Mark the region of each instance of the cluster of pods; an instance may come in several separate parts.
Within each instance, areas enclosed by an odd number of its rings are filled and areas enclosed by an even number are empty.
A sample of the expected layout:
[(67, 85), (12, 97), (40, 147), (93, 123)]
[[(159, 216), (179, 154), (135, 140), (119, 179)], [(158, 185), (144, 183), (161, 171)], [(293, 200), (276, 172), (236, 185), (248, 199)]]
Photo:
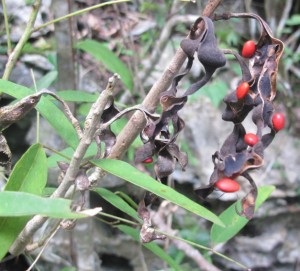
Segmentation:
[[(251, 170), (262, 167), (264, 159), (264, 151), (273, 140), (277, 132), (284, 128), (285, 118), (283, 114), (276, 111), (273, 105), (273, 101), (276, 95), (276, 77), (279, 61), (284, 47), (282, 41), (273, 37), (270, 29), (266, 22), (256, 14), (248, 13), (228, 13), (219, 15), (214, 15), (213, 19), (203, 16), (198, 18), (193, 25), (188, 38), (184, 39), (181, 43), (181, 47), (188, 59), (185, 70), (174, 77), (171, 87), (161, 95), (160, 101), (163, 111), (159, 119), (149, 116), (147, 125), (141, 134), (144, 145), (136, 151), (135, 162), (153, 163), (153, 155), (157, 156), (154, 167), (157, 179), (161, 180), (169, 176), (174, 171), (177, 161), (184, 170), (187, 163), (187, 157), (185, 153), (181, 152), (176, 143), (176, 138), (185, 125), (183, 120), (178, 116), (178, 112), (184, 107), (188, 97), (208, 83), (217, 69), (226, 65), (226, 59), (225, 54), (232, 54), (240, 65), (242, 72), (242, 76), (239, 86), (224, 97), (225, 109), (222, 115), (222, 119), (233, 123), (233, 131), (226, 139), (221, 148), (212, 155), (212, 160), (214, 164), (214, 169), (207, 186), (194, 190), (198, 196), (204, 199), (216, 189), (226, 192), (236, 192), (241, 188), (237, 178), (241, 176), (248, 180), (251, 186), (250, 190), (242, 200), (240, 215), (244, 216), (249, 219), (253, 218), (255, 203), (257, 196), (257, 187), (250, 175)], [(261, 34), (257, 42), (250, 40), (244, 43), (241, 53), (231, 50), (218, 48), (217, 41), (214, 30), (214, 21), (231, 19), (232, 18), (240, 18), (255, 19), (259, 23)], [(204, 68), (205, 73), (198, 81), (194, 83), (180, 96), (177, 92), (177, 86), (180, 81), (190, 70), (193, 64), (195, 54)], [(256, 126), (256, 133), (246, 131), (242, 123), (252, 110), (252, 121)]]

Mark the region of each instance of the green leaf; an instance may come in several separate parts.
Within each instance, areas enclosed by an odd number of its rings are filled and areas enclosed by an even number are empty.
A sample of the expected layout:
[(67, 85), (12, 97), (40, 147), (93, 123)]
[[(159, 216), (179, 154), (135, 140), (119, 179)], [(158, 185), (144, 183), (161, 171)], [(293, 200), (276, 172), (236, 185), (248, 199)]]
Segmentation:
[(102, 43), (100, 43), (96, 41), (88, 39), (79, 42), (76, 44), (76, 48), (78, 48), (92, 55), (95, 59), (99, 61), (110, 71), (114, 73), (118, 73), (120, 76), (122, 81), (128, 89), (132, 91), (133, 89), (133, 82), (132, 75), (130, 71), (122, 61), (110, 50)]
[(209, 84), (204, 86), (201, 90), (192, 95), (188, 102), (198, 102), (199, 97), (200, 95), (204, 96), (203, 95), (208, 97), (215, 108), (218, 108), (225, 95), (227, 94), (228, 86), (224, 81), (217, 79), (216, 79)]
[(4, 191), (19, 191), (28, 192), (39, 195), (42, 193), (47, 181), (47, 164), (46, 155), (43, 149), (40, 144), (34, 144), (29, 148), (19, 160), (16, 164), (14, 168), (4, 189)]
[[(41, 78), (36, 82), (36, 86), (38, 91), (43, 89), (45, 88), (49, 88), (54, 82), (57, 78), (58, 72), (56, 71), (50, 71)], [(34, 87), (31, 88), (34, 89)]]
[[(47, 164), (45, 152), (39, 144), (35, 144), (29, 148), (16, 164), (4, 189), (4, 191), (17, 191), (26, 192), (38, 195), (42, 194), (42, 193), (47, 181)], [(5, 217), (0, 219), (0, 260), (4, 257), (10, 247), (30, 218), (30, 217), (9, 218)], [(22, 200), (15, 199), (15, 203), (19, 205), (15, 209), (22, 207), (24, 203)], [(6, 201), (0, 204), (2, 209)], [(1, 195), (5, 192), (0, 192)]]
[[(70, 200), (59, 198), (44, 198), (33, 194), (22, 192), (5, 191), (0, 193), (0, 217), (4, 217), (7, 221), (13, 219), (7, 219), (7, 217), (13, 217), (26, 216), (26, 220), (30, 216), (38, 214), (55, 218), (62, 218), (69, 219), (82, 218), (88, 216), (81, 213), (73, 213), (70, 208), (72, 201)], [(19, 218), (15, 218), (14, 221), (19, 220)], [(2, 235), (1, 231), (0, 235)]]
[[(155, 243), (153, 242), (151, 243), (146, 243), (142, 245), (145, 247), (165, 262), (171, 267), (175, 269), (173, 270), (179, 271), (181, 270), (180, 266), (160, 247)], [(135, 241), (140, 242), (138, 230), (135, 229), (126, 225), (120, 225), (119, 224), (118, 229), (132, 237)]]
[(137, 212), (137, 211), (132, 208), (129, 204), (120, 197), (112, 192), (106, 189), (102, 188), (94, 188), (96, 189), (92, 189), (96, 192), (104, 199), (117, 208), (123, 212), (127, 214), (137, 220), (141, 222), (143, 221), (138, 217)]
[[(211, 231), (211, 239), (214, 244), (222, 243), (227, 241), (238, 233), (249, 221), (249, 220), (244, 217), (238, 215), (236, 211), (236, 203), (240, 207), (241, 199), (239, 201), (233, 204), (220, 214), (219, 218), (224, 222), (226, 228), (213, 224)], [(255, 210), (267, 199), (268, 199), (271, 193), (275, 190), (275, 186), (264, 186), (258, 188), (258, 197), (257, 197)]]
[(62, 91), (58, 91), (57, 93), (60, 98), (67, 102), (84, 102), (93, 103), (97, 100), (98, 96), (98, 95), (85, 92), (86, 91), (72, 90), (64, 90)]
[(0, 91), (18, 99), (20, 99), (24, 97), (29, 95), (34, 94), (34, 92), (33, 90), (28, 88), (21, 85), (16, 84), (12, 82), (6, 80), (0, 79)]
[[(77, 133), (75, 129), (63, 112), (53, 103), (49, 97), (42, 97), (36, 107), (36, 108), (41, 114), (50, 124), (55, 130), (60, 137), (70, 146), (75, 149), (78, 144), (79, 140), (78, 141)], [(10, 95), (18, 99), (20, 99), (35, 93), (34, 91), (30, 89), (20, 85), (4, 80), (0, 79), (0, 91)]]
[(74, 271), (78, 270), (74, 267), (65, 267), (61, 269), (59, 270), (61, 271)]
[(92, 160), (92, 163), (106, 171), (133, 184), (153, 193), (173, 203), (202, 217), (219, 225), (223, 225), (222, 221), (214, 214), (202, 206), (193, 201), (176, 191), (170, 187), (160, 183), (148, 175), (140, 171), (126, 162), (118, 160), (106, 159), (101, 160)]
[[(74, 154), (74, 150), (71, 148), (69, 147), (65, 149), (48, 157), (47, 162), (48, 168), (57, 167), (57, 162), (59, 161), (63, 161), (69, 163), (71, 159), (71, 158)], [(94, 141), (88, 148), (84, 157), (85, 159), (93, 157), (97, 154), (97, 145)]]
[[(61, 161), (64, 162), (69, 163), (71, 158), (73, 156), (74, 152), (74, 150), (70, 147), (67, 148), (63, 150), (58, 153), (55, 153), (48, 157), (47, 160), (47, 164), (48, 168), (58, 167), (57, 162)], [(70, 159), (68, 159), (69, 157)]]
[(79, 141), (76, 130), (75, 129), (71, 123), (62, 111), (52, 102), (50, 100), (48, 97), (42, 97), (36, 107), (36, 108), (40, 113), (49, 123), (55, 130), (58, 135), (70, 146), (74, 149), (76, 148), (79, 142)]
[(218, 108), (220, 104), (227, 92), (228, 87), (226, 83), (222, 80), (216, 79), (211, 84), (207, 85), (202, 88), (200, 93), (210, 98), (210, 99), (212, 103), (215, 108)]
[(286, 22), (286, 26), (287, 25), (291, 26), (300, 25), (300, 14), (295, 14), (291, 16), (290, 19), (289, 18)]

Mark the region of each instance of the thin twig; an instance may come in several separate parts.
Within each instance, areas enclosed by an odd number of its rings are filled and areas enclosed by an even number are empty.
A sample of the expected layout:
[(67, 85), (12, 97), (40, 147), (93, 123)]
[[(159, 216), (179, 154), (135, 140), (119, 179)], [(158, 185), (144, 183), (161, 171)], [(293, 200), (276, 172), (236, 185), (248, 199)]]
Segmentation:
[(2, 79), (7, 80), (9, 80), (9, 78), (14, 67), (21, 53), (23, 47), (28, 40), (31, 34), (31, 31), (33, 27), (39, 10), (41, 5), (41, 0), (35, 0), (34, 4), (32, 6), (32, 11), (30, 15), (30, 17), (23, 34), (16, 46), (9, 56), (3, 75)]
[(53, 97), (60, 102), (61, 102), (64, 108), (66, 115), (70, 121), (77, 132), (79, 139), (83, 136), (82, 131), (79, 123), (77, 119), (74, 117), (72, 112), (69, 107), (67, 103), (57, 95), (55, 93), (45, 89), (44, 88), (41, 92), (45, 94), (47, 94)]
[[(153, 221), (156, 226), (162, 230), (154, 230), (157, 232), (165, 235), (171, 238), (170, 240), (177, 248), (181, 250), (197, 264), (200, 270), (207, 271), (222, 271), (216, 267), (212, 264), (207, 261), (202, 255), (199, 250), (195, 249), (189, 241), (176, 236), (175, 235), (176, 231), (172, 229), (166, 222), (166, 216), (173, 212), (173, 205), (168, 202), (169, 201), (164, 201), (160, 206), (157, 212), (156, 212), (152, 216)], [(199, 245), (203, 249), (211, 251), (211, 249), (205, 246)]]
[(50, 21), (39, 26), (33, 29), (32, 32), (35, 32), (49, 25), (56, 23), (74, 16), (77, 16), (95, 9), (105, 6), (119, 3), (132, 1), (130, 0), (114, 0), (116, 1), (112, 1), (106, 2), (89, 7), (84, 9), (73, 12), (63, 16)]
[(48, 240), (52, 238), (53, 233), (57, 232), (57, 231), (60, 227), (60, 225), (61, 221), (59, 220), (54, 222), (56, 223), (53, 225), (51, 230), (45, 235), (43, 235), (41, 239), (34, 243), (30, 244), (27, 246), (26, 247), (26, 252), (30, 252), (33, 251), (38, 248), (43, 246), (47, 241)]
[(112, 124), (114, 122), (119, 119), (124, 115), (132, 111), (141, 111), (144, 115), (146, 119), (147, 114), (153, 117), (158, 117), (158, 115), (154, 114), (152, 114), (148, 111), (144, 109), (142, 105), (137, 105), (123, 110), (115, 116), (108, 121), (102, 124), (101, 125), (100, 129), (106, 128)]
[[(175, 54), (169, 65), (163, 73), (161, 78), (153, 85), (148, 94), (145, 98), (142, 104), (144, 108), (150, 112), (154, 112), (159, 102), (159, 98), (161, 93), (166, 90), (170, 85), (173, 78), (179, 71), (183, 64), (186, 58), (185, 54), (180, 47)], [(117, 137), (117, 141), (112, 150), (108, 158), (120, 158), (125, 152), (135, 139), (140, 133), (146, 124), (146, 120), (142, 112), (136, 112), (130, 119), (127, 124)], [(203, 12), (203, 16), (211, 16), (222, 0), (209, 0)]]
[(5, 0), (2, 0), (2, 6), (4, 19), (6, 32), (7, 46), (7, 55), (10, 55), (11, 51), (12, 53), (12, 48), (10, 36), (10, 31), (9, 27), (8, 16), (6, 7), (6, 3)]
[[(36, 143), (39, 143), (40, 141), (40, 114), (38, 110), (36, 110)], [(37, 87), (37, 86), (33, 70), (31, 68), (30, 71), (34, 87), (34, 89), (36, 93), (38, 92)]]
[(39, 259), (47, 246), (50, 241), (54, 236), (56, 234), (60, 227), (57, 227), (46, 241), (40, 252), (38, 254), (36, 258), (28, 269), (25, 270), (28, 271), (32, 270), (32, 269)]
[(293, 0), (287, 0), (283, 11), (282, 14), (281, 18), (277, 26), (276, 32), (276, 36), (280, 37), (279, 36), (281, 35), (282, 31), (287, 19), (289, 18), (289, 14), (293, 5)]

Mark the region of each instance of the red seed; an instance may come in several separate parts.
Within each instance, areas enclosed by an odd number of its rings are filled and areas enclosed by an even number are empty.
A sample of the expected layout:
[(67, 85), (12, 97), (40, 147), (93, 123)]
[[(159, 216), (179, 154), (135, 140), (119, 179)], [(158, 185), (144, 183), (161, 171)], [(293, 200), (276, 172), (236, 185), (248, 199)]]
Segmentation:
[(255, 134), (251, 133), (247, 133), (246, 135), (245, 133), (244, 139), (245, 143), (250, 146), (254, 146), (259, 140), (259, 139)]
[(240, 188), (240, 184), (235, 181), (229, 178), (222, 178), (215, 183), (215, 187), (224, 192), (225, 192), (229, 193), (238, 191)]
[(272, 118), (273, 129), (274, 127), (275, 131), (278, 131), (284, 128), (285, 124), (285, 118), (284, 114), (280, 113), (275, 113)]
[(247, 94), (250, 88), (250, 87), (248, 83), (249, 82), (243, 82), (237, 87), (236, 92), (237, 99), (240, 99), (238, 100), (245, 98), (245, 97)]
[(254, 41), (250, 40), (246, 42), (245, 42), (242, 49), (242, 56), (246, 58), (251, 58), (254, 54), (256, 49), (256, 45), (255, 45)]
[(148, 164), (153, 162), (153, 158), (151, 157), (147, 158), (143, 161), (143, 163)]

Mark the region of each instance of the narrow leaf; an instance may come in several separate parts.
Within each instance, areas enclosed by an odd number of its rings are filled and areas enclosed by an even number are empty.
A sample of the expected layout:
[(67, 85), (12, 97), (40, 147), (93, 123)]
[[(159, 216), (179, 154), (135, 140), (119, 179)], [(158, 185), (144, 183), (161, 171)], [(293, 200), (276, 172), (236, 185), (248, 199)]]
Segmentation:
[[(233, 204), (224, 211), (219, 217), (225, 224), (225, 228), (214, 224), (211, 229), (211, 239), (214, 244), (222, 243), (227, 241), (238, 233), (249, 221), (249, 220), (244, 217), (238, 215), (236, 211), (236, 205), (239, 207), (241, 203), (240, 199), (239, 201)], [(271, 193), (275, 190), (275, 186), (265, 186), (258, 188), (258, 196), (256, 202), (255, 210), (266, 200), (268, 199)]]
[(72, 90), (63, 90), (57, 92), (58, 96), (67, 102), (85, 102), (92, 103), (96, 101), (98, 97), (98, 95), (85, 92), (86, 91)]
[[(48, 157), (47, 162), (48, 168), (57, 167), (57, 162), (59, 161), (68, 162), (66, 163), (70, 162), (71, 157), (74, 155), (74, 150), (70, 147), (69, 147), (65, 149)], [(94, 141), (88, 148), (84, 157), (86, 159), (92, 157), (94, 157), (97, 153), (97, 145)]]
[[(46, 184), (47, 180), (47, 162), (45, 153), (43, 149), (38, 143), (29, 148), (16, 164), (4, 189), (4, 191), (19, 191), (26, 192), (38, 195), (41, 195)], [(12, 218), (4, 217), (0, 219), (0, 260), (4, 257), (10, 247), (30, 218), (31, 217), (26, 217)], [(26, 203), (21, 199), (15, 199), (14, 202), (18, 205), (14, 208), (16, 209), (20, 208)], [(10, 202), (5, 201), (1, 204), (1, 208)], [(1, 195), (5, 192), (0, 192)]]
[(54, 82), (57, 78), (58, 72), (56, 71), (50, 71), (41, 78), (36, 82), (36, 86), (38, 91), (46, 88), (46, 89), (50, 87)]
[(55, 130), (60, 137), (70, 146), (75, 149), (79, 142), (76, 130), (75, 129), (71, 123), (62, 111), (55, 105), (51, 102), (49, 98), (43, 97), (42, 97), (36, 108), (40, 113), (49, 123)]
[(86, 40), (78, 42), (76, 46), (78, 48), (92, 55), (95, 59), (99, 61), (110, 71), (114, 73), (118, 73), (120, 76), (122, 81), (128, 89), (132, 91), (133, 89), (133, 83), (132, 76), (130, 71), (122, 61), (110, 50), (102, 43), (100, 43), (96, 41), (88, 39), (86, 39)]
[(120, 210), (125, 213), (137, 220), (141, 222), (143, 221), (138, 217), (137, 212), (137, 211), (132, 208), (129, 204), (120, 197), (112, 192), (106, 189), (102, 188), (95, 188), (94, 191), (98, 193), (101, 197)]
[(82, 218), (87, 216), (87, 214), (81, 213), (75, 213), (71, 212), (70, 208), (72, 201), (70, 200), (59, 198), (45, 198), (35, 195), (29, 193), (21, 192), (5, 191), (0, 193), (0, 217), (8, 217), (31, 216), (37, 214), (57, 218), (67, 218), (71, 219), (78, 218)]
[[(154, 254), (160, 258), (176, 271), (180, 271), (181, 269), (179, 265), (160, 247), (155, 243), (153, 242), (151, 243), (143, 243), (143, 246), (147, 248), (149, 250)], [(135, 229), (126, 225), (120, 225), (119, 224), (118, 229), (132, 237), (135, 241), (140, 242), (138, 230)]]
[(40, 144), (34, 144), (29, 148), (19, 160), (16, 164), (4, 189), (4, 191), (19, 191), (28, 192), (39, 195), (42, 193), (47, 181), (47, 164), (46, 155), (43, 149)]
[(12, 82), (6, 80), (0, 79), (0, 91), (1, 93), (5, 93), (9, 95), (18, 99), (24, 98), (24, 97), (29, 95), (34, 94), (34, 92), (33, 90), (28, 88), (21, 85), (16, 84)]
[(214, 214), (202, 206), (193, 201), (176, 191), (170, 187), (160, 183), (148, 175), (140, 171), (134, 167), (124, 161), (108, 159), (102, 160), (93, 160), (92, 162), (97, 166), (110, 173), (131, 183), (155, 194), (177, 205), (198, 215), (221, 226), (223, 225), (222, 221)]

